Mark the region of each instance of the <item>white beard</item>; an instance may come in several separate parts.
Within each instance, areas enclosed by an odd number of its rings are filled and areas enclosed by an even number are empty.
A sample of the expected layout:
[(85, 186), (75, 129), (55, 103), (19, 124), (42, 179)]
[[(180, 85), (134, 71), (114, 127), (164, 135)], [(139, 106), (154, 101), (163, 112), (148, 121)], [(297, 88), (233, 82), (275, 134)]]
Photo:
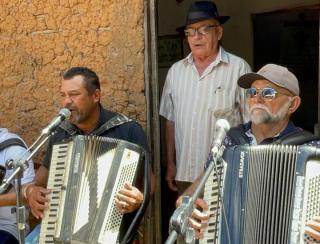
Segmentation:
[(276, 114), (272, 114), (272, 113), (268, 107), (262, 104), (254, 104), (250, 109), (249, 108), (251, 121), (255, 124), (270, 123), (274, 123), (278, 122), (283, 119), (287, 114), (289, 108), (291, 104), (291, 97), (279, 110)]

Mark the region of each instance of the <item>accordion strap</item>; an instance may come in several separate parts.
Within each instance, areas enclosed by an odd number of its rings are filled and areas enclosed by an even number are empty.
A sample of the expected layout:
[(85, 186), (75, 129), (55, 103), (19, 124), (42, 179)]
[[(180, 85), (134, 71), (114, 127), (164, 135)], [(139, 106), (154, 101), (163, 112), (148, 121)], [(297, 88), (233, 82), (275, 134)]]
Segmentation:
[(17, 138), (11, 138), (9, 139), (8, 139), (0, 143), (0, 151), (10, 146), (16, 145), (26, 148), (25, 144), (24, 143), (21, 139)]
[(227, 135), (236, 145), (249, 145), (250, 143), (248, 138), (245, 133), (245, 131), (242, 125), (240, 125), (236, 127), (230, 129)]
[[(273, 144), (294, 145), (301, 145), (309, 142), (314, 141), (320, 140), (320, 137), (313, 134), (305, 130), (298, 130), (300, 131), (295, 131), (288, 134), (268, 144)], [(244, 127), (241, 125), (230, 129), (228, 133), (228, 137), (237, 145), (246, 145), (250, 144), (248, 138), (245, 133)]]
[(296, 131), (288, 134), (278, 139), (271, 144), (273, 144), (295, 145), (300, 145), (313, 141), (320, 140), (320, 137), (313, 134), (305, 130), (301, 130), (303, 131)]
[(132, 121), (132, 119), (131, 119), (126, 116), (122, 114), (117, 114), (96, 130), (93, 133), (93, 134), (98, 135), (104, 133), (104, 132), (116, 127), (125, 123)]
[[(132, 119), (131, 119), (126, 116), (122, 114), (116, 114), (115, 116), (110, 119), (102, 125), (97, 129), (90, 134), (95, 135), (100, 135), (105, 132), (111, 129), (121, 125), (128, 122), (132, 121)], [(74, 125), (67, 121), (65, 121), (61, 123), (60, 127), (66, 131), (71, 135), (76, 135), (77, 133), (77, 129)]]

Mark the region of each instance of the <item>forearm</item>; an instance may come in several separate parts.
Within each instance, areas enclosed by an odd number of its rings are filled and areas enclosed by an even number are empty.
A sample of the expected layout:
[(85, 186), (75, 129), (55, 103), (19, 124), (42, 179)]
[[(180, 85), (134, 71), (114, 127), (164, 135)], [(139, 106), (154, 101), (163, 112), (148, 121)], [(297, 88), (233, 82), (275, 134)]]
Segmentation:
[(203, 175), (202, 173), (201, 175), (199, 175), (189, 187), (184, 191), (182, 195), (179, 196), (176, 202), (176, 207), (179, 207), (181, 205), (182, 201), (182, 197), (185, 196), (189, 196), (191, 197), (195, 191), (199, 184)]
[[(16, 194), (13, 188), (9, 191), (10, 192), (0, 195), (0, 207), (7, 206), (12, 206), (16, 205)], [(24, 184), (22, 187), (22, 193), (25, 186)]]
[(1, 195), (0, 196), (0, 205), (1, 207), (6, 206), (12, 206), (16, 205), (16, 194), (13, 192), (9, 192), (9, 193)]
[(172, 121), (167, 120), (166, 123), (166, 144), (167, 156), (167, 160), (168, 166), (175, 166), (176, 159), (175, 140), (175, 135), (174, 122)]
[(49, 172), (47, 168), (42, 165), (38, 168), (35, 178), (34, 183), (34, 184), (38, 186), (41, 186), (45, 188), (47, 186), (47, 182), (49, 174)]
[(202, 174), (198, 176), (194, 181), (185, 191), (182, 195), (192, 196), (199, 184), (203, 175), (204, 174)]

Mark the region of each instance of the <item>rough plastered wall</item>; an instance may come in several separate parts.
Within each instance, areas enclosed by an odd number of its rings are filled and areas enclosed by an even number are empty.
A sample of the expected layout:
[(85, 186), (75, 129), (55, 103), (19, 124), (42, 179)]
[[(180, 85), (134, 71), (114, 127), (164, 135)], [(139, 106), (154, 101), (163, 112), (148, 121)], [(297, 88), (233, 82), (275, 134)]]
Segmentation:
[(144, 46), (143, 17), (143, 0), (45, 0), (0, 0), (0, 96), (0, 127), (6, 127), (22, 136), (29, 144), (33, 142), (42, 130), (59, 111), (59, 92), (61, 75), (64, 71), (73, 66), (86, 66), (96, 71), (100, 79), (102, 87), (102, 104), (113, 111), (121, 112), (139, 121), (144, 127), (146, 123), (146, 111), (144, 91)]

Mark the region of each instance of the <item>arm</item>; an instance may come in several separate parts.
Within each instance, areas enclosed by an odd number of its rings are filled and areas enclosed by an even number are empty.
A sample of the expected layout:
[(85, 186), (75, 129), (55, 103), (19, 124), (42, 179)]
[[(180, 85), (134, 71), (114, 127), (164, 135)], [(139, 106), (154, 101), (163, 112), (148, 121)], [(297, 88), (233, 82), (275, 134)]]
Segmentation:
[(24, 193), (25, 201), (27, 202), (31, 209), (32, 214), (38, 219), (43, 217), (43, 211), (46, 209), (45, 204), (48, 200), (46, 196), (46, 195), (51, 192), (45, 188), (47, 182), (48, 176), (48, 169), (41, 165), (38, 170), (35, 177), (35, 182), (24, 187)]
[[(140, 190), (127, 182), (126, 181), (124, 185), (117, 193), (115, 202), (116, 204), (116, 208), (122, 213), (129, 213), (133, 212), (139, 208), (144, 198), (143, 191), (143, 186)], [(155, 187), (155, 177), (152, 171), (151, 172), (151, 195), (153, 195)]]
[[(1, 151), (1, 158), (5, 161), (9, 159), (16, 160), (26, 159), (29, 155), (28, 151), (27, 153), (25, 147), (18, 145), (13, 145), (11, 146), (6, 148)], [(10, 190), (5, 193), (0, 195), (0, 207), (3, 206), (12, 206), (16, 205), (16, 193), (11, 184), (8, 189)], [(28, 161), (29, 167), (26, 168), (23, 173), (23, 177), (21, 179), (22, 189), (33, 180), (34, 176), (34, 166), (32, 160)], [(13, 172), (13, 170), (7, 170), (7, 176), (11, 175)], [(20, 140), (22, 140), (21, 137)], [(13, 180), (12, 183), (13, 185)]]
[(191, 197), (199, 184), (201, 179), (203, 175), (204, 174), (202, 174), (198, 176), (192, 184), (192, 185), (189, 186), (184, 192), (181, 196), (179, 196), (176, 202), (176, 207), (179, 207), (181, 205), (182, 201), (182, 197), (185, 196), (189, 196)]
[(7, 206), (12, 206), (16, 205), (16, 195), (13, 189), (12, 188), (9, 192), (4, 194), (0, 195), (0, 207)]
[(166, 147), (167, 165), (166, 180), (170, 189), (177, 192), (177, 187), (175, 183), (176, 169), (176, 159), (175, 136), (175, 109), (174, 111), (175, 105), (175, 91), (173, 79), (174, 68), (172, 66), (168, 72), (165, 83), (163, 89), (160, 104), (159, 114), (165, 118)]
[(42, 165), (41, 165), (37, 171), (35, 178), (35, 185), (39, 186), (46, 187), (49, 174), (49, 172), (47, 168)]
[(175, 183), (176, 169), (176, 160), (175, 139), (175, 125), (173, 121), (167, 120), (166, 121), (166, 144), (167, 154), (166, 152), (167, 160), (167, 165), (166, 180), (170, 189), (174, 191), (177, 191), (177, 187)]
[[(141, 205), (144, 199), (143, 191), (144, 187), (144, 178), (142, 172), (142, 168), (138, 169), (137, 182), (137, 187), (132, 186), (130, 183), (126, 182), (121, 189), (117, 192), (115, 201), (117, 209), (122, 213), (129, 213), (133, 212), (138, 209)], [(139, 145), (144, 148), (146, 153), (145, 158), (146, 156), (146, 161), (151, 167), (151, 163), (149, 160), (149, 148), (146, 136), (142, 128), (139, 124), (135, 122), (130, 124), (130, 141), (135, 143)], [(151, 171), (151, 177), (150, 175), (151, 181), (150, 194), (152, 195), (154, 193), (155, 185), (155, 179), (152, 169)]]
[[(205, 212), (208, 211), (208, 205), (206, 201), (200, 198), (197, 198), (194, 204), (194, 209), (192, 215), (189, 219), (189, 225), (194, 229), (197, 240), (203, 238), (203, 234), (207, 226), (208, 221), (210, 216), (209, 215), (209, 214)], [(186, 189), (186, 191), (178, 198), (176, 202), (176, 206), (177, 208), (181, 205), (183, 196), (192, 196), (195, 190), (199, 184), (203, 174), (200, 174), (196, 179), (190, 187)]]

